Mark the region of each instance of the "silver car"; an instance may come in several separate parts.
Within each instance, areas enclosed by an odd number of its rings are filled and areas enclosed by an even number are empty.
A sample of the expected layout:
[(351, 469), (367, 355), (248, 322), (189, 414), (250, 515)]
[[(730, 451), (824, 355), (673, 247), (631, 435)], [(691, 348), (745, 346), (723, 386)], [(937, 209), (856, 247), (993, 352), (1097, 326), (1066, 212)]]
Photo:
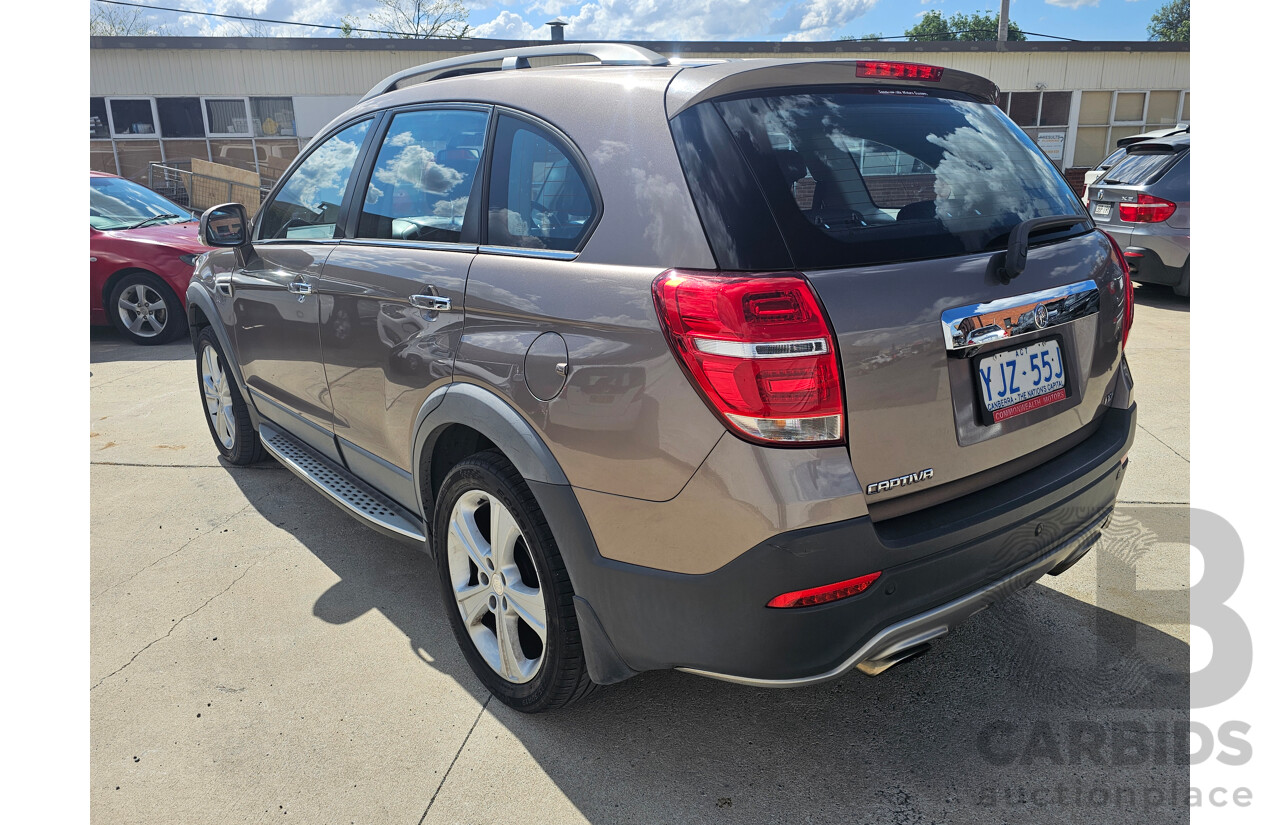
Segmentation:
[(677, 61), (625, 44), (557, 44), (443, 60), (389, 77), (317, 136), (254, 215), (232, 203), (205, 212), (202, 236), (217, 249), (202, 260), (188, 293), (200, 391), (215, 448), (233, 465), (273, 457), (363, 523), (431, 554), (438, 571), (438, 620), (449, 622), (478, 680), (500, 700), (526, 713), (560, 707), (645, 670), (673, 668), (759, 687), (810, 685), (857, 671), (874, 675), (923, 651), (967, 617), (1043, 575), (1063, 572), (1091, 549), (1111, 515), (1136, 429), (1136, 403), (1123, 349), (1132, 321), (1132, 292), (1121, 251), (1094, 223), (1057, 169), (1000, 110), (994, 83), (951, 68), (882, 60)]
[(1097, 181), (1108, 171), (1127, 155), (1130, 147), (1147, 140), (1168, 137), (1175, 134), (1190, 133), (1190, 127), (1188, 123), (1180, 123), (1175, 126), (1159, 129), (1122, 138), (1116, 141), (1117, 149), (1105, 158), (1094, 167), (1086, 172), (1084, 178), (1084, 190), (1082, 194), (1087, 206), (1088, 202), (1088, 187)]
[(1089, 188), (1088, 206), (1097, 225), (1114, 238), (1121, 247), (1135, 282), (1170, 285), (1178, 296), (1189, 297), (1190, 197), (1190, 135), (1184, 133), (1131, 145), (1125, 157)]

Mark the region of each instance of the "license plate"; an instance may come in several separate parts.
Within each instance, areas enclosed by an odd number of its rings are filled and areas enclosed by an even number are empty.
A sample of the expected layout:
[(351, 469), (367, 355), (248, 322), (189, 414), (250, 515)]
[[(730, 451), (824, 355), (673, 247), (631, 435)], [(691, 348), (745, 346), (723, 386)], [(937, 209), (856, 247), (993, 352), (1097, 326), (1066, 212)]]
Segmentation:
[(1108, 202), (1097, 202), (1094, 207), (1094, 215), (1100, 217), (1109, 217), (1112, 208), (1112, 204)]
[(1058, 340), (1044, 340), (1016, 349), (1007, 350), (982, 358), (977, 362), (979, 394), (993, 421), (997, 423), (1066, 398), (1066, 375)]

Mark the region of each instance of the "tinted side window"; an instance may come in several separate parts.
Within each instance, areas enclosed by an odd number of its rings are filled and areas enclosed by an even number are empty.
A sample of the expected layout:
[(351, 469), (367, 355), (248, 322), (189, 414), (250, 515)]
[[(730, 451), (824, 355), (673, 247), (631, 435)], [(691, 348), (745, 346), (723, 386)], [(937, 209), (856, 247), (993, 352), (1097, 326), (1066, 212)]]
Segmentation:
[(258, 239), (329, 239), (334, 237), (339, 213), (355, 162), (372, 121), (366, 120), (349, 127), (329, 138), (296, 168), (263, 214), (258, 233)]
[(382, 144), (364, 200), (357, 231), (358, 237), (443, 242), (459, 242), (464, 218), (483, 148), (488, 115), (484, 112), (464, 110), (425, 110), (397, 113)]
[(579, 165), (561, 141), (539, 128), (522, 120), (503, 116), (499, 121), (494, 148), (493, 167), (488, 200), (488, 243), (495, 245), (569, 251), (576, 250), (591, 225), (598, 210)]

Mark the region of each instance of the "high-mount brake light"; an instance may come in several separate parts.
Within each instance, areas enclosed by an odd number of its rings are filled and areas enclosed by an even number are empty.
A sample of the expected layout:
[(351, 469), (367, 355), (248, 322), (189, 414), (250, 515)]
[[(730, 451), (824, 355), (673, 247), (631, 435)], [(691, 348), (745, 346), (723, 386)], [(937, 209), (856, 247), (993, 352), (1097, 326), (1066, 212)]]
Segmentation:
[(734, 432), (751, 441), (772, 445), (801, 444), (808, 446), (841, 443), (844, 437), (844, 405), (833, 337), (815, 295), (800, 273), (760, 274), (670, 270), (655, 278), (653, 289), (655, 305), (671, 349), (708, 404)]
[(1115, 259), (1122, 272), (1123, 306), (1121, 322), (1123, 326), (1122, 337), (1122, 350), (1126, 344), (1133, 324), (1135, 311), (1135, 302), (1131, 272), (1127, 259), (1127, 254), (1122, 251), (1117, 241), (1108, 234), (1104, 233), (1113, 250)]
[(840, 600), (864, 592), (882, 575), (880, 571), (852, 579), (819, 587), (786, 593), (775, 597), (766, 604), (769, 608), (786, 608), (812, 606)]
[(856, 61), (856, 77), (916, 80), (937, 82), (941, 80), (944, 68), (936, 66), (903, 62), (877, 61)]

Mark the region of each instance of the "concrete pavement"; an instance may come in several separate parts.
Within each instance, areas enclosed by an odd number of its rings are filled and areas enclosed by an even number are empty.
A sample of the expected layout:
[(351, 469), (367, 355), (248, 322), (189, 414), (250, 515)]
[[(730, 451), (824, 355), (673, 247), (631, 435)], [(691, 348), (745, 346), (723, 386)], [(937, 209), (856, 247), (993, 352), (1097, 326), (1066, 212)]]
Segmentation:
[(872, 679), (859, 674), (816, 688), (787, 691), (754, 690), (673, 672), (643, 674), (567, 711), (528, 718), (491, 699), (469, 670), (448, 628), (430, 562), (423, 555), (366, 530), (273, 462), (239, 469), (220, 462), (201, 415), (190, 346), (183, 342), (156, 348), (136, 347), (103, 330), (91, 340), (91, 810), (94, 823), (301, 822), (305, 823), (620, 822), (1036, 822), (1186, 821), (1186, 809), (1171, 803), (1187, 780), (1172, 729), (1187, 718), (1189, 661), (1187, 613), (1189, 448), (1187, 304), (1158, 288), (1139, 288), (1138, 324), (1129, 346), (1142, 421), (1113, 530), (1103, 545), (1062, 577), (1047, 579), (972, 619), (928, 654)]

